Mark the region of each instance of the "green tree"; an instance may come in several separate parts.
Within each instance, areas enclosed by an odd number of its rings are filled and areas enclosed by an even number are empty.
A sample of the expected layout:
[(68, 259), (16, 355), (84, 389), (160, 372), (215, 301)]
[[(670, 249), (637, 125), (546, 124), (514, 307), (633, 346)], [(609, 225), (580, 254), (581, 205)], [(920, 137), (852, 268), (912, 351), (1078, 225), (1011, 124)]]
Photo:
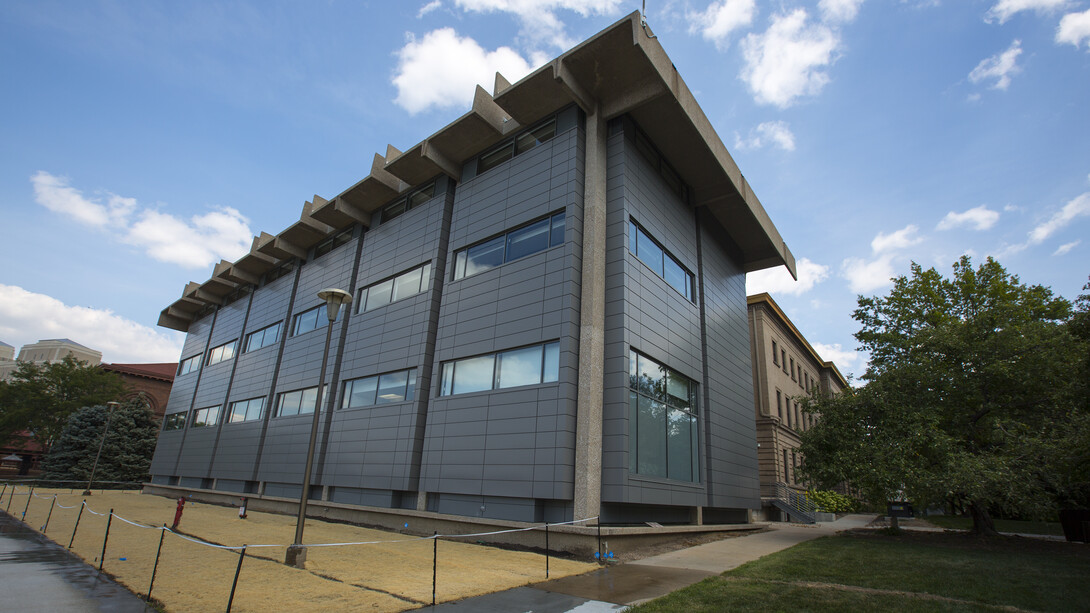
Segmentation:
[[(150, 410), (141, 401), (133, 400), (120, 405), (111, 412), (103, 405), (83, 407), (73, 414), (43, 462), (43, 477), (49, 479), (82, 481), (90, 478), (101, 441), (102, 450), (95, 473), (95, 481), (116, 481), (133, 482), (146, 481), (157, 438), (158, 424)], [(108, 419), (109, 425), (108, 432), (105, 427)]]
[(1071, 332), (1071, 304), (1040, 285), (1026, 286), (990, 257), (976, 269), (967, 256), (955, 264), (950, 279), (913, 263), (910, 275), (895, 279), (893, 289), (885, 297), (860, 297), (853, 317), (862, 325), (855, 337), (871, 355), (863, 388), (831, 399), (813, 397), (804, 402), (806, 410), (821, 414), (817, 426), (802, 435), (803, 474), (825, 488), (846, 481), (878, 503), (904, 496), (920, 504), (951, 503), (970, 510), (977, 533), (995, 534), (991, 511), (1012, 515), (1042, 516), (1055, 508), (1061, 483), (1047, 473), (1061, 468), (1061, 435), (1085, 420), (1084, 404), (1074, 392), (1088, 345)]
[(62, 361), (42, 364), (20, 362), (8, 381), (0, 381), (0, 443), (10, 441), (21, 432), (29, 432), (33, 440), (47, 451), (60, 434), (70, 416), (79, 408), (114, 400), (122, 394), (125, 388), (120, 376), (66, 356)]

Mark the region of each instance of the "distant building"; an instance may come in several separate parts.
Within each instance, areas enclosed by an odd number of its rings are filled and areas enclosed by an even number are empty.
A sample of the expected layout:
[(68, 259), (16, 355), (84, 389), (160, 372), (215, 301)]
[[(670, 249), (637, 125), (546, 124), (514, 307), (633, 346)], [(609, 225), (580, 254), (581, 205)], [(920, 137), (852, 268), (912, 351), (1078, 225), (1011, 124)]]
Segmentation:
[(177, 362), (169, 363), (125, 364), (102, 364), (101, 368), (106, 371), (114, 372), (120, 375), (128, 389), (123, 396), (119, 398), (119, 402), (125, 402), (135, 398), (141, 399), (152, 412), (157, 420), (161, 420), (167, 403), (178, 366)]
[(766, 502), (772, 497), (774, 484), (782, 483), (793, 489), (805, 490), (806, 486), (797, 477), (796, 470), (802, 459), (798, 452), (799, 434), (813, 425), (816, 418), (801, 411), (800, 398), (812, 394), (834, 395), (847, 387), (847, 381), (832, 362), (823, 360), (777, 304), (766, 292), (747, 297), (757, 434), (761, 499)]
[(5, 343), (0, 343), (0, 380), (8, 379), (17, 366), (17, 362), (28, 362), (39, 364), (58, 362), (70, 355), (80, 361), (85, 362), (92, 366), (100, 364), (102, 356), (101, 352), (84, 346), (69, 339), (45, 339), (32, 344), (25, 345), (20, 349), (17, 360), (3, 359), (9, 349), (13, 352), (13, 348)]

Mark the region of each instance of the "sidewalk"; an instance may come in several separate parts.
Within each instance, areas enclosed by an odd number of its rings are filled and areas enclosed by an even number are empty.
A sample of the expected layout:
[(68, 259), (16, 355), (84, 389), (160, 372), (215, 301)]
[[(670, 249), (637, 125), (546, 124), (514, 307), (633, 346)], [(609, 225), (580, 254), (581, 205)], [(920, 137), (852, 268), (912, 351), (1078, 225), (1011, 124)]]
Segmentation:
[(50, 612), (54, 611), (135, 613), (146, 611), (143, 601), (63, 548), (25, 526), (7, 513), (0, 512), (0, 592), (3, 596), (3, 611)]
[(531, 610), (535, 613), (599, 613), (624, 610), (628, 606), (656, 598), (772, 553), (786, 549), (802, 542), (833, 534), (838, 531), (864, 527), (873, 519), (874, 515), (848, 515), (834, 522), (809, 525), (778, 523), (766, 524), (769, 531), (717, 541), (579, 575), (540, 583), (527, 587), (421, 609), (445, 613), (467, 612), (496, 613), (520, 613)]

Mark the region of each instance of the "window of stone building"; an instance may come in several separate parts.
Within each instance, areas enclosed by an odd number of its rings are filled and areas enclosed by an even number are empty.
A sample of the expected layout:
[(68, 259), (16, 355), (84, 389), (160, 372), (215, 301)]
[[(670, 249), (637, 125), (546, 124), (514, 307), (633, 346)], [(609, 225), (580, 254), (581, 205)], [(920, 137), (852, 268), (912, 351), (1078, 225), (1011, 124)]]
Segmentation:
[(772, 340), (772, 358), (773, 364), (778, 366), (779, 362), (777, 344), (776, 340)]

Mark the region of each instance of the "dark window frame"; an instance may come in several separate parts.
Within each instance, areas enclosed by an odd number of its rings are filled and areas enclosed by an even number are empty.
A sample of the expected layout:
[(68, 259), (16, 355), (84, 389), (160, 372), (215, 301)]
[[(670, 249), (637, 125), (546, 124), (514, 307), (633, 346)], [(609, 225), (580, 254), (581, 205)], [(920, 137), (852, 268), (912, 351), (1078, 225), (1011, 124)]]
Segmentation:
[[(509, 263), (544, 252), (556, 247), (562, 246), (566, 241), (567, 220), (565, 210), (560, 210), (519, 225), (504, 232), (470, 244), (453, 251), (450, 278), (452, 282), (457, 281), (493, 270)], [(547, 245), (543, 248), (508, 259), (508, 252), (512, 236), (543, 222), (547, 222), (546, 237)], [(500, 262), (483, 269), (467, 273), (471, 250), (498, 241), (502, 244), (502, 254), (500, 258)]]
[(193, 410), (189, 428), (213, 427), (217, 426), (221, 417), (221, 413), (222, 405), (214, 405)]
[[(233, 359), (236, 354), (238, 338), (217, 346), (209, 350), (206, 362), (206, 366), (210, 366)], [(229, 345), (231, 349), (230, 355), (224, 356), (225, 350)]]
[(200, 370), (203, 360), (203, 353), (191, 356), (182, 360), (179, 364), (177, 376), (183, 376)]
[[(666, 282), (668, 286), (680, 294), (689, 302), (696, 304), (695, 285), (695, 275), (685, 266), (649, 232), (633, 218), (630, 218), (629, 229), (629, 251), (645, 266)], [(651, 242), (662, 254), (662, 272), (655, 268), (645, 258), (640, 255), (639, 244), (639, 239), (641, 235)], [(667, 262), (671, 262), (685, 274), (685, 291), (681, 291), (667, 278), (666, 273)]]
[[(555, 138), (557, 134), (556, 127), (557, 119), (555, 115), (529, 128), (524, 130), (481, 154), (477, 158), (476, 176), (479, 176), (528, 151)], [(545, 129), (551, 127), (552, 131), (542, 138), (545, 134)], [(533, 135), (534, 139), (531, 143), (526, 137)]]
[[(247, 353), (277, 344), (279, 342), (282, 329), (283, 321), (278, 321), (274, 323), (263, 327), (247, 334), (243, 353)], [(265, 342), (268, 330), (275, 327), (277, 332), (273, 340), (269, 342)], [(251, 346), (253, 338), (259, 333), (262, 334), (262, 344), (256, 347)]]
[[(320, 311), (326, 308), (326, 304), (321, 304), (299, 312), (293, 315), (292, 324), (292, 332), (291, 337), (299, 336), (323, 328), (329, 324), (328, 317)], [(303, 318), (314, 316), (314, 327), (299, 331), (299, 325), (301, 322), (306, 323)]]
[[(416, 393), (419, 379), (416, 367), (403, 369), (359, 377), (343, 381), (342, 389), (342, 401), (337, 410), (352, 410), (373, 407), (382, 405), (415, 402), (418, 397)], [(379, 392), (382, 388), (381, 381), (383, 376), (397, 375), (405, 372), (406, 378), (406, 383), (400, 400), (379, 401)], [(357, 383), (362, 384), (365, 380), (375, 379), (374, 400), (368, 404), (350, 405), (352, 394), (352, 389)]]
[(385, 205), (381, 208), (379, 224), (384, 224), (395, 219), (435, 197), (435, 193), (436, 181), (432, 181), (419, 187), (407, 191), (391, 202)]
[[(369, 312), (429, 291), (433, 272), (432, 260), (426, 262), (392, 276), (384, 278), (358, 290), (356, 300), (356, 314)], [(419, 288), (417, 292), (403, 296), (394, 296), (398, 280), (412, 274), (420, 270)], [(390, 299), (381, 305), (377, 305), (372, 308), (367, 308), (367, 300), (370, 290), (391, 281)]]
[[(252, 398), (230, 402), (225, 423), (229, 424), (253, 422), (254, 421), (259, 421), (263, 418), (265, 410), (265, 401), (268, 399), (264, 396)], [(242, 419), (235, 419), (236, 407), (244, 403), (247, 405), (244, 411)], [(260, 408), (258, 409), (256, 417), (249, 417), (252, 404), (255, 401), (260, 401)]]
[[(442, 397), (473, 393), (482, 393), (536, 385), (556, 384), (559, 380), (560, 358), (559, 339), (539, 343), (535, 343), (488, 353), (468, 356), (442, 362), (439, 369), (438, 396)], [(541, 348), (541, 357), (538, 382), (500, 387), (502, 358), (503, 354), (511, 354), (533, 348)], [(491, 368), (490, 387), (486, 389), (477, 389), (466, 391), (455, 391), (458, 364), (484, 358), (492, 358)], [(549, 362), (550, 347), (554, 350), (556, 360), (555, 379), (546, 379), (552, 372)]]

